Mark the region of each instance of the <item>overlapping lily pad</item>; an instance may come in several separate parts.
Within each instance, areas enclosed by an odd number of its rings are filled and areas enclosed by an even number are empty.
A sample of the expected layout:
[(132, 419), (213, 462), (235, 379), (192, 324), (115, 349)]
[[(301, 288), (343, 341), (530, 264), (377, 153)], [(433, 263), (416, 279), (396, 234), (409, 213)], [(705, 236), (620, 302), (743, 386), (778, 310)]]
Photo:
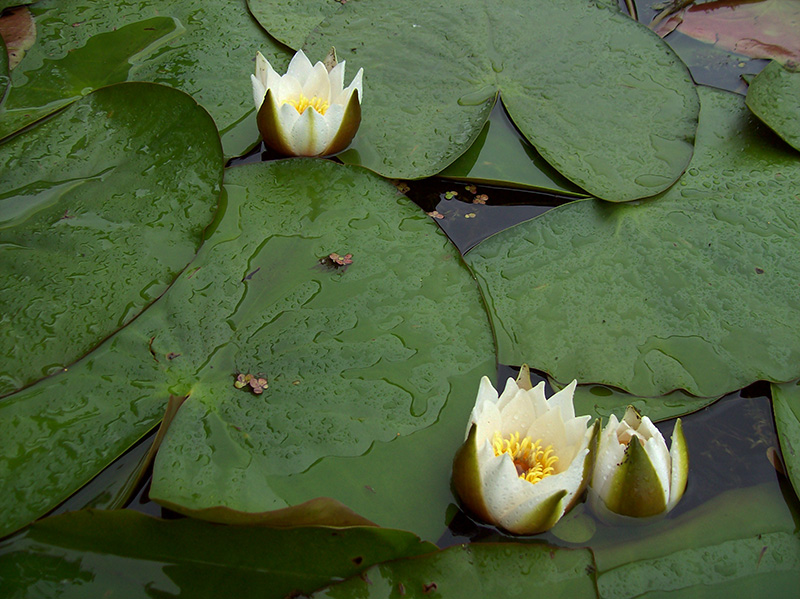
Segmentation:
[[(572, 182), (592, 194), (613, 201), (624, 201), (656, 194), (675, 182), (691, 157), (698, 107), (697, 97), (686, 68), (658, 37), (614, 8), (586, 1), (540, 0), (536, 2), (448, 2), (374, 0), (348, 3), (336, 9), (306, 40), (306, 51), (314, 58), (322, 58), (332, 45), (351, 67), (366, 69), (362, 127), (351, 149), (340, 156), (346, 161), (362, 164), (388, 177), (419, 178), (441, 171), (463, 153), (479, 135), (499, 91), (512, 119), (545, 159)], [(295, 40), (299, 33), (294, 27), (297, 6), (282, 7), (261, 3), (261, 11), (275, 10), (268, 25), (278, 39)], [(291, 22), (288, 33), (280, 28)]]
[(258, 138), (249, 76), (252, 72), (255, 53), (259, 50), (280, 68), (288, 61), (288, 54), (252, 20), (244, 1), (196, 0), (144, 1), (133, 6), (121, 0), (98, 3), (87, 0), (44, 0), (31, 7), (36, 19), (39, 40), (12, 75), (12, 89), (0, 115), (0, 136), (7, 135), (102, 85), (128, 80), (150, 81), (169, 85), (187, 92), (209, 111), (222, 135), (226, 155), (238, 154), (255, 144)]
[[(446, 506), (453, 500), (449, 488), (450, 451), (459, 444), (478, 378), (493, 369), (491, 334), (474, 281), (434, 222), (386, 182), (365, 170), (317, 160), (289, 160), (228, 170), (221, 218), (196, 259), (166, 294), (123, 330), (65, 372), (6, 398), (0, 405), (0, 432), (5, 440), (0, 479), (14, 482), (14, 492), (1, 498), (4, 533), (43, 513), (89, 479), (157, 422), (170, 396), (186, 396), (157, 459), (151, 495), (174, 506), (224, 520), (237, 520), (239, 512), (260, 512), (302, 504), (317, 497), (329, 497), (379, 523), (423, 532), (428, 537), (441, 534)], [(237, 374), (251, 374), (268, 380), (261, 394), (234, 385)]]
[(775, 423), (780, 441), (782, 454), (788, 475), (796, 492), (800, 495), (800, 387), (797, 380), (789, 383), (772, 385), (773, 405)]
[(474, 544), (453, 547), (440, 552), (376, 565), (366, 570), (363, 576), (354, 577), (316, 593), (312, 597), (346, 598), (397, 597), (424, 597), (429, 595), (449, 599), (459, 599), (465, 597), (535, 596), (588, 598), (596, 596), (593, 558), (589, 550), (573, 549), (560, 549), (544, 545), (500, 544)]
[(484, 293), (494, 325), (500, 363), (528, 363), (564, 382), (571, 380), (609, 384), (642, 396), (656, 396), (680, 388), (698, 396), (717, 396), (761, 379), (786, 382), (800, 375), (800, 265), (795, 257), (800, 209), (793, 182), (800, 178), (800, 162), (793, 150), (774, 145), (771, 133), (748, 112), (739, 96), (703, 88), (703, 108), (697, 148), (692, 164), (677, 186), (656, 199), (637, 205), (611, 205), (588, 200), (570, 203), (488, 239), (466, 255)]
[(800, 72), (799, 67), (792, 71), (776, 62), (772, 62), (752, 81), (748, 89), (746, 101), (748, 107), (765, 123), (783, 139), (796, 149), (800, 151)]
[(106, 87), (77, 102), (56, 117), (0, 145), (0, 270), (4, 283), (0, 289), (0, 396), (66, 367), (125, 324), (162, 293), (195, 254), (201, 243), (203, 229), (212, 220), (221, 186), (223, 159), (216, 129), (209, 115), (187, 95), (166, 87), (142, 82)]
[(242, 598), (279, 599), (313, 591), (335, 580), (355, 575), (376, 563), (435, 551), (436, 547), (406, 532), (372, 527), (335, 530), (328, 528), (298, 528), (290, 530), (219, 526), (188, 519), (176, 521), (160, 520), (129, 511), (82, 511), (47, 519), (35, 524), (18, 538), (7, 540), (0, 549), (0, 576), (6, 596), (63, 596), (72, 594), (87, 597), (119, 596), (136, 597), (170, 596), (177, 592), (197, 599), (207, 597), (213, 599), (226, 595)]

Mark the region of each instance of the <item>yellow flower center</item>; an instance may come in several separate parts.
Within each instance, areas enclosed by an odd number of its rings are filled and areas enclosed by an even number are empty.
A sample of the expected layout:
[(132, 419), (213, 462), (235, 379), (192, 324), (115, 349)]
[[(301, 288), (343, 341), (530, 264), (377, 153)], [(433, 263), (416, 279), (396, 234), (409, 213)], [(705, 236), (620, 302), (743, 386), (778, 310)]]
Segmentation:
[(504, 438), (499, 432), (495, 432), (492, 441), (492, 446), (496, 457), (506, 453), (510, 455), (520, 478), (532, 483), (536, 483), (555, 472), (554, 465), (558, 460), (558, 456), (554, 455), (552, 444), (543, 449), (540, 438), (533, 442), (529, 436), (520, 440), (519, 432), (511, 434), (508, 438)]
[(302, 94), (300, 94), (299, 98), (285, 100), (284, 103), (288, 103), (295, 107), (298, 113), (302, 114), (310, 107), (315, 109), (319, 114), (324, 115), (329, 107), (329, 103), (316, 96), (309, 99)]

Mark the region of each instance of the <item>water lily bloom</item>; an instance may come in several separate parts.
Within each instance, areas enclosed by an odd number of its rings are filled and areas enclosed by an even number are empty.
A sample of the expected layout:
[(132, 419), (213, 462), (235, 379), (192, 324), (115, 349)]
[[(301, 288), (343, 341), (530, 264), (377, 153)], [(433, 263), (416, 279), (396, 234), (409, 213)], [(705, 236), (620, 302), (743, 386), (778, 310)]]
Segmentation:
[(688, 453), (680, 418), (676, 422), (669, 451), (662, 434), (647, 417), (642, 417), (636, 409), (629, 406), (621, 422), (613, 414), (600, 436), (599, 445), (591, 483), (594, 504), (600, 499), (610, 511), (626, 516), (639, 517), (653, 516), (670, 511), (678, 503), (686, 487), (688, 475)]
[(348, 87), (343, 89), (345, 62), (338, 63), (329, 71), (322, 61), (312, 65), (301, 49), (294, 56), (285, 75), (278, 75), (261, 53), (257, 52), (255, 75), (251, 75), (258, 127), (266, 144), (282, 154), (292, 156), (319, 156), (333, 154), (345, 149), (351, 142), (360, 124), (363, 68), (359, 71)]
[(581, 496), (591, 473), (594, 448), (598, 425), (589, 426), (590, 416), (575, 417), (573, 402), (576, 381), (547, 399), (543, 382), (532, 389), (527, 365), (523, 367), (517, 380), (509, 378), (500, 397), (487, 377), (482, 378), (475, 406), (472, 411), (465, 442), (455, 456), (453, 468), (453, 484), (463, 503), (476, 515), (483, 520), (517, 534), (534, 534), (551, 528)]

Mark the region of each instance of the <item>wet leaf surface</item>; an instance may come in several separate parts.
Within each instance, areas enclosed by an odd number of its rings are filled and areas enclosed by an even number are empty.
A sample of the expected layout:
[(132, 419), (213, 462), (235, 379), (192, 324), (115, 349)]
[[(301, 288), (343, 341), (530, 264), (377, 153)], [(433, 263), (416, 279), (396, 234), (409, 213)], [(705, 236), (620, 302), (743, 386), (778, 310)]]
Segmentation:
[[(445, 508), (453, 500), (449, 487), (450, 459), (430, 459), (451, 454), (463, 438), (464, 417), (474, 402), (475, 381), (493, 368), (490, 330), (473, 280), (450, 244), (431, 220), (386, 182), (362, 169), (313, 160), (291, 160), (229, 169), (222, 215), (197, 257), (165, 295), (122, 331), (65, 372), (6, 398), (0, 405), (0, 427), (8, 449), (0, 468), (3, 480), (15, 480), (15, 492), (3, 498), (4, 531), (12, 530), (49, 509), (88, 480), (159, 421), (169, 395), (189, 396), (169, 429), (156, 462), (151, 496), (187, 511), (224, 506), (237, 511), (260, 512), (294, 506), (320, 496), (331, 497), (378, 524), (409, 528), (434, 539), (442, 532)], [(345, 271), (324, 269), (318, 258), (344, 247), (357, 258)], [(262, 374), (270, 383), (259, 396), (234, 387), (238, 372)], [(63, 398), (57, 407), (49, 401), (54, 395)], [(75, 460), (74, 447), (81, 447), (81, 460)]]
[(783, 460), (787, 471), (787, 475), (791, 481), (796, 493), (800, 494), (800, 388), (797, 381), (772, 385), (774, 417), (780, 443)]
[(412, 598), (435, 597), (460, 599), (464, 597), (535, 596), (588, 598), (596, 596), (593, 559), (589, 550), (561, 549), (539, 545), (507, 544), (472, 544), (452, 547), (437, 553), (375, 565), (362, 574), (313, 594), (314, 598), (327, 597), (333, 598), (408, 597)]
[(242, 153), (258, 141), (250, 79), (256, 51), (260, 50), (277, 68), (283, 68), (288, 61), (288, 53), (263, 32), (248, 13), (244, 0), (234, 2), (193, 0), (145, 1), (134, 6), (122, 0), (99, 3), (85, 0), (43, 0), (32, 7), (38, 31), (38, 41), (13, 74), (13, 88), (0, 114), (0, 136), (5, 136), (71, 102), (95, 88), (126, 80), (148, 81), (170, 85), (188, 93), (212, 115), (221, 133), (226, 156)]
[(754, 119), (738, 96), (705, 88), (698, 143), (693, 162), (679, 184), (653, 201), (622, 207), (589, 200), (570, 203), (488, 239), (466, 256), (481, 285), (494, 325), (500, 363), (513, 364), (526, 362), (565, 383), (573, 379), (606, 384), (643, 396), (656, 396), (679, 388), (701, 397), (717, 396), (761, 379), (783, 381), (797, 378), (800, 359), (798, 308), (800, 304), (795, 243), (800, 215), (800, 205), (789, 183), (800, 176), (800, 165), (794, 151), (774, 144), (770, 131)]
[[(213, 120), (188, 95), (166, 87), (141, 82), (107, 87), (82, 99), (52, 119), (0, 145), (0, 271), (5, 282), (0, 291), (0, 396), (65, 368), (133, 318), (162, 293), (195, 254), (201, 243), (203, 230), (212, 220), (221, 186), (223, 158)], [(181, 127), (165, 127), (165, 123), (181, 123)]]
[(753, 80), (748, 89), (746, 101), (747, 105), (751, 110), (757, 116), (782, 138), (796, 149), (800, 151), (800, 71), (792, 71), (773, 61)]
[(144, 597), (181, 595), (196, 598), (216, 598), (222, 595), (281, 599), (289, 594), (310, 593), (331, 581), (354, 575), (379, 562), (436, 551), (436, 547), (409, 533), (395, 530), (362, 527), (345, 530), (326, 528), (301, 528), (290, 530), (216, 525), (189, 519), (174, 521), (160, 520), (132, 512), (81, 511), (43, 520), (22, 534), (0, 544), (0, 566), (4, 595), (8, 597), (64, 596), (102, 597), (107, 596)]
[(533, 8), (528, 4), (460, 2), (396, 2), (380, 0), (344, 4), (312, 33), (305, 45), (310, 57), (321, 59), (332, 45), (351, 68), (365, 68), (365, 85), (362, 126), (351, 148), (340, 156), (344, 161), (362, 164), (387, 177), (418, 178), (434, 174), (454, 162), (478, 138), (499, 92), (512, 120), (545, 160), (571, 181), (592, 194), (613, 201), (624, 201), (655, 194), (672, 184), (685, 167), (691, 155), (698, 107), (696, 93), (683, 63), (650, 32), (618, 11), (579, 0), (572, 2), (541, 0)]

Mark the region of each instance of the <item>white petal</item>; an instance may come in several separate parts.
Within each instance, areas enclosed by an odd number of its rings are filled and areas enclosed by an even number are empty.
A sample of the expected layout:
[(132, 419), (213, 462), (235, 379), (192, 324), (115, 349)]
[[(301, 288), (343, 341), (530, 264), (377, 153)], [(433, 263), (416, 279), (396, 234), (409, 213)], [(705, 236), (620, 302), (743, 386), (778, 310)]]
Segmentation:
[(558, 408), (561, 411), (564, 422), (575, 417), (573, 401), (574, 392), (578, 382), (574, 379), (570, 384), (560, 391), (551, 396), (548, 400), (548, 405), (550, 409)]
[(554, 465), (555, 471), (560, 472), (566, 469), (569, 465), (569, 461), (575, 454), (576, 448), (570, 446), (567, 442), (565, 428), (560, 414), (558, 410), (551, 410), (535, 420), (524, 434), (528, 436), (534, 441), (541, 439), (542, 446), (552, 445), (555, 453), (559, 459)]
[(331, 96), (331, 103), (335, 103), (343, 90), (343, 83), (345, 71), (345, 61), (342, 61), (335, 66), (329, 73), (330, 88)]
[(303, 88), (296, 78), (288, 75), (283, 76), (278, 78), (270, 89), (273, 89), (275, 94), (276, 100), (280, 105), (288, 101), (298, 101), (303, 92)]
[(499, 431), (504, 437), (514, 433), (520, 433), (521, 437), (524, 437), (532, 422), (533, 407), (526, 391), (519, 389), (514, 395), (500, 410), (502, 421)]
[(661, 485), (664, 495), (664, 505), (667, 505), (669, 501), (669, 494), (671, 474), (670, 457), (663, 437), (647, 439), (644, 448), (657, 475)]
[(502, 417), (495, 403), (491, 402), (487, 402), (484, 406), (482, 413), (478, 415), (476, 422), (477, 429), (476, 432), (476, 441), (481, 444), (488, 439), (490, 442), (495, 432), (499, 430), (502, 425)]
[(265, 88), (267, 87), (267, 76), (268, 70), (272, 70), (269, 63), (262, 54), (258, 51), (256, 55), (255, 77), (260, 81)]
[[(507, 454), (495, 457), (487, 442), (479, 452), (479, 460), (484, 500), (488, 511), (496, 523), (520, 501), (520, 492), (524, 489), (523, 485), (531, 485), (526, 481), (521, 480), (518, 476), (511, 457)], [(491, 454), (491, 458), (485, 459), (487, 452)]]
[(306, 97), (310, 99), (315, 98), (319, 98), (325, 102), (329, 102), (330, 98), (330, 82), (327, 69), (320, 61), (313, 68), (303, 86), (303, 92)]
[(498, 407), (501, 411), (510, 400), (516, 395), (519, 390), (519, 388), (515, 380), (509, 377), (506, 382), (505, 388), (502, 393), (499, 397), (497, 403)]
[(253, 95), (254, 103), (256, 108), (256, 112), (259, 110), (264, 100), (266, 93), (266, 88), (259, 79), (255, 76), (251, 74), (251, 80), (253, 91)]
[(319, 156), (329, 144), (335, 133), (328, 130), (328, 126), (324, 116), (320, 114), (313, 108), (308, 108), (299, 117), (297, 121), (292, 128), (290, 135), (290, 144), (296, 151), (296, 155), (301, 156)]
[(542, 381), (527, 393), (531, 400), (534, 410), (534, 416), (537, 418), (544, 414), (548, 409), (548, 405), (545, 393), (545, 385), (544, 381)]
[(358, 93), (359, 102), (363, 100), (362, 82), (363, 74), (363, 68), (362, 68), (347, 87), (341, 91), (338, 97), (332, 96), (332, 102), (340, 103), (346, 105), (349, 101), (352, 94), (356, 92)]
[(285, 74), (294, 77), (302, 87), (311, 73), (313, 68), (310, 62), (302, 50), (298, 50), (292, 59)]

